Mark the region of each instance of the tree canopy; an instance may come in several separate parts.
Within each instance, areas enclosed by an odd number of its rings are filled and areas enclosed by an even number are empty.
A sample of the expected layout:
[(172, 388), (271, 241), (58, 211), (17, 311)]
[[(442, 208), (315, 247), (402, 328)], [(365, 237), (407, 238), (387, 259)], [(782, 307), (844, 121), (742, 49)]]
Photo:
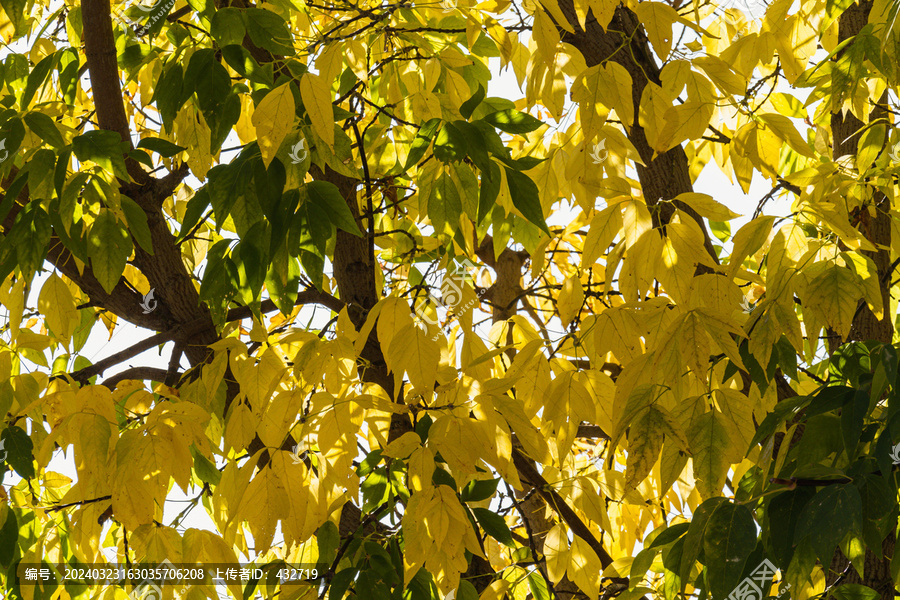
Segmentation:
[[(67, 570), (108, 565), (231, 564), (265, 568), (264, 574), (227, 585), (235, 599), (537, 599), (889, 600), (896, 594), (900, 412), (894, 268), (900, 261), (898, 222), (900, 33), (895, 0), (777, 0), (767, 5), (671, 0), (442, 0), (159, 0), (152, 6), (96, 0), (0, 0), (5, 51), (0, 68), (0, 299), (6, 315), (0, 334), (0, 438), (5, 482), (0, 495), (0, 584), (14, 600), (123, 599), (147, 586)], [(771, 187), (755, 206), (694, 188), (700, 173), (719, 171), (748, 193), (751, 182)], [(161, 585), (163, 597), (213, 598), (217, 590), (210, 579)], [(126, 350), (87, 355), (91, 344), (123, 327), (140, 332)], [(495, 76), (509, 68), (525, 97), (501, 97)], [(316, 570), (288, 583), (276, 569), (294, 565)], [(167, 352), (167, 369), (145, 363), (148, 349)], [(27, 565), (51, 570), (50, 581), (23, 576)], [(787, 215), (765, 213), (772, 198), (791, 206)], [(192, 513), (208, 514), (209, 527), (188, 527)], [(172, 497), (189, 497), (173, 519)], [(75, 477), (53, 470), (65, 458)]]

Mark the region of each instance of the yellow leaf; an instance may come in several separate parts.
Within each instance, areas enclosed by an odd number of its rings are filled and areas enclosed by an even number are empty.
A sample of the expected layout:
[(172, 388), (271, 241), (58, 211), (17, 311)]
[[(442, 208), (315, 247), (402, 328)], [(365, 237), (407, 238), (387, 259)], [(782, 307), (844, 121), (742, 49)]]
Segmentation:
[(558, 44), (560, 40), (560, 35), (556, 26), (550, 18), (544, 11), (536, 10), (534, 13), (533, 35), (538, 48), (538, 51), (549, 57), (554, 55)]
[(734, 244), (732, 253), (729, 259), (729, 277), (733, 278), (746, 258), (757, 251), (768, 238), (775, 220), (775, 216), (761, 216), (744, 225), (734, 236)]
[(596, 422), (607, 435), (612, 431), (614, 418), (612, 413), (615, 390), (615, 383), (608, 375), (599, 370), (592, 369), (576, 373), (575, 379), (580, 382), (591, 395), (593, 399), (593, 403), (596, 414)]
[[(790, 148), (800, 154), (809, 158), (814, 158), (815, 154), (806, 141), (797, 130), (793, 123), (787, 116), (771, 113), (758, 114), (760, 120), (768, 126), (779, 138), (787, 143)], [(875, 154), (881, 149), (880, 144)]]
[(582, 127), (582, 132), (585, 140), (593, 140), (607, 120), (609, 109), (602, 100), (602, 67), (598, 64), (586, 70), (575, 82), (572, 87), (571, 94), (572, 100), (579, 104), (579, 121)]
[(140, 527), (129, 536), (129, 545), (133, 547), (136, 555), (141, 562), (157, 563), (167, 560), (178, 563), (182, 561), (182, 540), (177, 531), (173, 528), (155, 524), (148, 524)]
[[(287, 484), (276, 468), (276, 460), (281, 461), (278, 466), (283, 466), (283, 452), (275, 452), (268, 464), (259, 471), (246, 488), (237, 511), (237, 520), (246, 520), (253, 536), (255, 548), (260, 552), (265, 552), (270, 548), (278, 520), (290, 514), (289, 496), (294, 496), (306, 491), (302, 487), (288, 491)], [(242, 469), (254, 470), (256, 461), (250, 459)]]
[(671, 50), (672, 44), (672, 25), (677, 20), (678, 14), (670, 5), (659, 2), (642, 2), (635, 5), (633, 9), (644, 26), (647, 36), (660, 60), (665, 63)]
[(567, 569), (568, 578), (572, 581), (589, 597), (593, 599), (598, 598), (603, 570), (603, 566), (593, 549), (586, 541), (577, 535), (573, 537)]
[(861, 284), (867, 304), (875, 317), (880, 321), (883, 317), (883, 304), (878, 272), (873, 260), (867, 255), (857, 252), (842, 252), (840, 255), (857, 276)]
[(636, 243), (628, 248), (623, 266), (620, 275), (620, 289), (623, 296), (628, 302), (634, 302), (644, 298), (646, 293), (652, 286), (661, 256), (663, 243), (658, 229), (650, 229), (638, 239)]
[(255, 434), (258, 423), (254, 416), (252, 411), (244, 401), (238, 401), (232, 406), (225, 429), (225, 446), (226, 450), (233, 449), (237, 452), (241, 452), (247, 448)]
[(613, 17), (619, 2), (612, 0), (589, 0), (590, 4), (591, 10), (599, 25), (605, 29), (607, 28)]
[(479, 597), (479, 600), (501, 600), (507, 597), (506, 593), (510, 586), (510, 582), (504, 579), (499, 579), (494, 581), (483, 591)]
[[(267, 168), (275, 156), (283, 140), (291, 130), (295, 119), (295, 102), (289, 83), (280, 86), (272, 90), (261, 100), (253, 114), (251, 121), (256, 130), (259, 146), (264, 163)], [(313, 111), (302, 92), (304, 78), (310, 75), (307, 73), (301, 81), (301, 95), (308, 111)], [(329, 128), (333, 125), (333, 118), (327, 124)], [(331, 130), (331, 144), (335, 134)], [(313, 125), (316, 126), (316, 119), (312, 117)]]
[(722, 204), (713, 199), (709, 194), (689, 192), (680, 194), (674, 199), (683, 202), (695, 210), (700, 215), (714, 221), (728, 221), (741, 215), (732, 211)]
[(643, 234), (652, 228), (652, 218), (646, 204), (642, 201), (636, 199), (625, 203), (625, 207), (623, 219), (623, 225), (625, 240), (625, 247), (629, 248), (634, 245)]
[(558, 0), (549, 0), (545, 3), (541, 3), (541, 7), (548, 11), (552, 16), (555, 23), (560, 27), (573, 34), (575, 33), (573, 26), (569, 22), (559, 5)]
[[(598, 94), (601, 98), (604, 105), (616, 112), (626, 129), (630, 131), (634, 120), (634, 104), (632, 96), (632, 79), (626, 68), (612, 61), (606, 61), (601, 72), (601, 80), (597, 83), (600, 87)], [(609, 0), (599, 0), (602, 2), (612, 4)], [(595, 0), (592, 0), (592, 7), (595, 7)], [(593, 14), (597, 15), (596, 7)]]
[(715, 56), (703, 56), (692, 59), (693, 64), (700, 67), (720, 89), (727, 94), (738, 95), (742, 95), (745, 91), (746, 85), (746, 81), (731, 68), (725, 61)]
[(731, 432), (733, 443), (730, 448), (731, 453), (726, 455), (726, 459), (733, 463), (738, 463), (743, 459), (744, 453), (750, 449), (750, 443), (756, 432), (753, 420), (753, 403), (749, 396), (732, 389), (725, 388), (716, 390), (715, 396), (721, 410), (724, 422)]
[(566, 531), (562, 524), (558, 524), (550, 529), (544, 541), (543, 552), (546, 560), (548, 575), (552, 583), (558, 583), (564, 576), (569, 563), (569, 549)]
[(700, 138), (706, 129), (715, 110), (714, 102), (704, 102), (691, 100), (682, 104), (669, 107), (664, 114), (665, 124), (659, 132), (654, 150), (661, 153), (685, 141)]
[(421, 439), (417, 433), (413, 432), (407, 432), (384, 448), (382, 455), (393, 458), (406, 458), (415, 450), (421, 446)]
[(623, 223), (621, 206), (616, 204), (605, 208), (592, 218), (590, 228), (584, 242), (584, 249), (582, 257), (582, 267), (586, 268), (596, 263), (597, 259), (606, 253), (609, 245), (622, 229)]
[(666, 123), (665, 117), (666, 113), (673, 103), (673, 99), (658, 85), (652, 82), (648, 82), (643, 91), (641, 97), (638, 117), (640, 125), (644, 128), (647, 140), (651, 147), (655, 149), (659, 147), (660, 134), (665, 127)]
[(729, 359), (741, 368), (746, 370), (740, 357), (737, 344), (734, 336), (745, 337), (740, 328), (730, 319), (724, 317), (720, 314), (704, 308), (696, 308), (692, 312), (696, 313), (698, 320), (706, 330), (710, 338)]
[(47, 326), (59, 340), (67, 346), (70, 339), (79, 320), (75, 302), (67, 286), (56, 273), (52, 273), (42, 287), (38, 300), (38, 307), (41, 313), (45, 315)]
[(624, 364), (641, 353), (641, 335), (638, 324), (633, 315), (628, 309), (618, 307), (603, 311), (598, 317), (594, 329), (594, 339), (596, 352), (602, 359), (606, 353), (611, 351), (619, 362)]
[(411, 485), (414, 491), (418, 491), (432, 487), (432, 477), (435, 469), (434, 454), (432, 450), (426, 447), (421, 446), (413, 451), (408, 460), (408, 471)]
[(800, 295), (805, 310), (814, 311), (824, 317), (825, 322), (844, 339), (848, 337), (859, 299), (863, 296), (863, 290), (853, 272), (849, 268), (832, 265), (827, 267), (807, 285), (805, 292)]
[(407, 303), (399, 298), (393, 297), (387, 297), (380, 301), (373, 310), (379, 310), (376, 328), (377, 335), (383, 352), (387, 354), (390, 344), (394, 337), (396, 332), (398, 332), (407, 326), (413, 324), (411, 312)]
[(331, 92), (327, 83), (320, 76), (307, 72), (302, 77), (299, 85), (302, 100), (311, 120), (313, 129), (329, 146), (334, 147), (335, 142), (334, 125), (334, 117)]
[(684, 359), (698, 378), (705, 379), (709, 368), (709, 359), (710, 355), (709, 340), (700, 318), (695, 311), (690, 311), (685, 317), (680, 327), (678, 340), (680, 344)]
[(24, 289), (25, 281), (23, 278), (19, 278), (7, 289), (5, 282), (0, 287), (0, 302), (8, 312), (8, 320), (11, 336), (11, 341), (15, 343), (19, 330), (24, 310), (25, 294)]
[(399, 377), (405, 371), (414, 387), (422, 393), (430, 396), (433, 390), (437, 375), (437, 370), (441, 354), (438, 342), (429, 337), (428, 333), (413, 323), (402, 328), (392, 340), (385, 357), (389, 368)]
[(187, 104), (179, 111), (174, 123), (174, 133), (177, 144), (190, 149), (187, 153), (187, 162), (193, 174), (201, 181), (206, 179), (206, 175), (212, 165), (212, 155), (210, 151), (211, 137), (210, 129), (202, 115), (193, 105)]
[(144, 435), (144, 431), (136, 429), (123, 433), (116, 447), (117, 473), (112, 495), (113, 512), (126, 528), (134, 530), (141, 525), (151, 523), (158, 513), (162, 515), (162, 507), (168, 488), (171, 467), (172, 453), (171, 443), (156, 434)]
[(479, 453), (479, 446), (483, 444), (479, 438), (481, 433), (468, 418), (460, 418), (453, 415), (446, 414), (437, 418), (430, 428), (428, 442), (435, 452), (441, 454), (456, 476), (474, 473), (474, 466), (482, 454)]
[(697, 416), (688, 432), (692, 461), (693, 474), (696, 481), (698, 490), (703, 499), (721, 495), (730, 463), (727, 457), (731, 454), (730, 450), (734, 442), (724, 419), (718, 411), (712, 410)]
[(572, 276), (566, 279), (559, 294), (557, 302), (560, 320), (566, 328), (579, 313), (583, 305), (585, 296), (580, 279), (576, 276)]

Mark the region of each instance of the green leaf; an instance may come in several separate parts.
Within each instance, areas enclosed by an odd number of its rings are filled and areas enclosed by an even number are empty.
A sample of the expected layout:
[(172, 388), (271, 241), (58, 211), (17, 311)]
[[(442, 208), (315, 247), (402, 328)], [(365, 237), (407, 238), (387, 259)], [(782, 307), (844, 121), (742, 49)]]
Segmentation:
[(846, 583), (829, 590), (831, 596), (837, 600), (876, 600), (882, 596), (871, 588), (863, 585), (850, 583)]
[(155, 137), (148, 137), (141, 140), (136, 147), (141, 148), (145, 148), (154, 152), (165, 158), (170, 158), (187, 149), (185, 148), (163, 139)]
[(45, 258), (51, 235), (51, 225), (49, 216), (38, 202), (31, 202), (19, 214), (14, 222), (12, 234), (6, 240), (13, 244), (20, 269), (28, 277), (38, 269)]
[(632, 563), (629, 575), (629, 580), (631, 584), (640, 583), (643, 579), (653, 562), (659, 550), (647, 547), (641, 550), (634, 559)]
[(545, 124), (538, 119), (526, 113), (513, 109), (507, 109), (494, 112), (485, 116), (483, 120), (506, 133), (517, 134), (530, 133)]
[[(330, 219), (327, 212), (317, 204), (308, 200), (300, 203), (291, 221), (290, 229), (288, 233), (288, 247), (291, 254), (297, 256), (300, 250), (317, 253), (324, 256), (328, 240), (335, 235), (336, 228)], [(294, 195), (297, 191), (291, 190), (287, 194)]]
[(258, 46), (265, 49), (274, 54), (287, 55), (294, 55), (292, 38), (288, 26), (282, 17), (268, 10), (257, 8), (249, 8), (242, 11), (246, 18), (246, 29), (252, 41)]
[(48, 149), (39, 149), (31, 158), (25, 167), (28, 173), (28, 181), (30, 196), (32, 200), (37, 199), (50, 199), (54, 190), (54, 180), (53, 175), (55, 170), (56, 158), (54, 152)]
[(212, 246), (207, 254), (207, 263), (203, 275), (199, 292), (200, 299), (209, 301), (215, 298), (227, 297), (233, 289), (226, 264), (229, 247), (233, 240), (223, 239)]
[(707, 524), (711, 516), (721, 503), (726, 502), (725, 498), (715, 497), (703, 502), (694, 513), (688, 531), (685, 536), (684, 549), (679, 571), (682, 582), (682, 590), (687, 583), (691, 570), (700, 553)]
[(177, 61), (164, 70), (154, 90), (153, 98), (159, 111), (166, 131), (172, 132), (173, 123), (178, 113), (192, 91), (191, 87), (186, 95), (184, 91), (184, 76), (182, 67)]
[(11, 565), (18, 549), (18, 537), (19, 531), (16, 514), (12, 508), (8, 507), (5, 520), (0, 530), (0, 566), (7, 568)]
[(316, 538), (318, 553), (318, 562), (327, 564), (329, 567), (335, 558), (341, 542), (339, 530), (335, 524), (330, 521), (326, 521), (316, 532)]
[(135, 148), (127, 153), (127, 156), (142, 164), (146, 166), (150, 169), (153, 169), (154, 167), (152, 159), (149, 153), (142, 149)]
[(56, 125), (54, 120), (46, 114), (39, 112), (33, 112), (25, 115), (24, 120), (28, 127), (43, 140), (50, 145), (58, 149), (67, 146)]
[(709, 583), (709, 587), (713, 597), (725, 597), (740, 581), (746, 560), (757, 546), (757, 532), (752, 513), (746, 506), (723, 502), (715, 509), (706, 525), (703, 538), (703, 548)]
[(431, 195), (428, 201), (428, 213), (436, 233), (445, 233), (448, 229), (452, 233), (458, 228), (459, 218), (462, 212), (462, 207), (459, 193), (453, 180), (448, 174), (444, 173), (435, 182), (431, 190)]
[(274, 87), (274, 69), (271, 63), (261, 66), (252, 56), (247, 49), (240, 45), (232, 44), (222, 48), (222, 55), (226, 62), (239, 74), (243, 77), (248, 78), (249, 82), (259, 84), (267, 89)]
[(686, 534), (689, 528), (689, 523), (679, 523), (668, 527), (659, 534), (647, 548), (654, 548), (669, 544), (679, 539)]
[(547, 158), (540, 158), (529, 156), (525, 156), (518, 159), (513, 159), (506, 157), (499, 157), (499, 160), (509, 167), (519, 171), (525, 171), (533, 168), (542, 162), (547, 161)]
[(781, 367), (784, 374), (795, 380), (798, 378), (797, 362), (797, 355), (796, 351), (785, 336), (781, 336), (775, 346), (778, 358), (778, 363)]
[(546, 580), (543, 577), (538, 571), (532, 571), (528, 576), (528, 584), (534, 600), (551, 600)]
[(210, 202), (214, 211), (217, 231), (221, 229), (237, 200), (254, 191), (250, 184), (253, 173), (253, 160), (260, 160), (254, 145), (254, 149), (247, 147), (230, 164), (214, 166), (208, 173), (208, 185)]
[(807, 421), (816, 416), (836, 410), (853, 400), (856, 390), (847, 386), (839, 385), (837, 386), (831, 386), (820, 389), (809, 401), (809, 405), (804, 413), (803, 418)]
[(479, 596), (475, 587), (469, 582), (461, 578), (457, 591), (456, 600), (478, 600)]
[(24, 138), (26, 131), (21, 119), (13, 117), (9, 119), (0, 126), (0, 158), (6, 158), (13, 155), (19, 150)]
[(490, 479), (488, 480), (474, 480), (467, 485), (461, 493), (461, 497), (464, 502), (479, 502), (487, 499), (493, 496), (496, 491), (500, 479)]
[(882, 543), (893, 525), (897, 524), (897, 505), (894, 500), (894, 496), (884, 478), (874, 474), (866, 474), (856, 481), (862, 502), (863, 528), (863, 539), (871, 551), (881, 558)]
[(326, 213), (331, 221), (336, 227), (361, 238), (362, 234), (345, 200), (337, 187), (332, 183), (321, 181), (314, 181), (306, 184), (306, 189), (310, 199), (314, 203)]
[(221, 479), (222, 473), (216, 468), (214, 464), (195, 448), (192, 444), (190, 450), (193, 460), (193, 468), (197, 476), (200, 480), (213, 486), (218, 485)]
[(478, 522), (486, 533), (498, 541), (510, 547), (516, 547), (508, 526), (502, 517), (488, 509), (482, 508), (473, 508), (472, 510)]
[(677, 596), (678, 592), (681, 588), (681, 578), (679, 574), (681, 563), (683, 556), (686, 537), (681, 537), (665, 551), (663, 553), (664, 579), (663, 590), (663, 595), (666, 600), (672, 600)]
[(462, 160), (467, 155), (467, 143), (466, 138), (462, 132), (452, 123), (444, 123), (443, 127), (438, 134), (435, 142), (433, 151), (436, 158), (445, 163)]
[(544, 219), (538, 188), (530, 177), (505, 166), (508, 188), (514, 205), (528, 221), (537, 226), (548, 235), (551, 235)]
[(453, 125), (464, 138), (466, 152), (478, 169), (484, 173), (490, 171), (491, 161), (487, 149), (487, 144), (481, 131), (472, 124), (465, 121), (454, 121)]
[(123, 142), (117, 132), (101, 130), (94, 130), (81, 135), (73, 139), (73, 147), (75, 156), (82, 162), (89, 160), (94, 162), (109, 172), (123, 179), (129, 179), (126, 169), (123, 156)]
[(240, 8), (226, 7), (217, 10), (211, 21), (211, 26), (210, 31), (213, 36), (220, 47), (224, 47), (233, 44), (241, 44), (246, 33), (246, 29)]
[[(27, 109), (36, 92), (44, 85), (51, 70), (55, 67), (58, 55), (56, 53), (52, 53), (40, 61), (29, 74), (20, 105), (23, 109)], [(7, 8), (4, 3), (4, 10)]]
[(0, 435), (3, 449), (0, 453), (0, 457), (5, 455), (4, 461), (14, 469), (17, 474), (26, 479), (34, 478), (35, 474), (33, 462), (33, 444), (27, 433), (18, 426), (9, 426)]
[(267, 253), (270, 233), (268, 224), (264, 219), (253, 224), (242, 238), (231, 255), (239, 259), (235, 262), (240, 276), (241, 286), (240, 290), (247, 304), (258, 299), (268, 267), (268, 258)]
[(132, 249), (132, 243), (128, 232), (116, 219), (112, 212), (104, 207), (92, 225), (88, 234), (88, 255), (91, 260), (91, 266), (95, 276), (107, 293), (111, 293), (121, 277)]
[(360, 486), (360, 490), (363, 500), (363, 504), (361, 510), (363, 514), (367, 514), (379, 506), (387, 500), (390, 487), (385, 467), (381, 467), (376, 469), (366, 477)]
[(26, 29), (23, 27), (25, 19), (24, 11), (26, 4), (26, 0), (0, 0), (0, 4), (10, 21), (13, 25), (16, 33), (16, 37), (26, 34)]
[(500, 168), (495, 162), (491, 161), (490, 167), (490, 171), (483, 171), (481, 174), (479, 192), (477, 224), (481, 224), (484, 219), (491, 211), (496, 203), (502, 181), (502, 177)]
[(770, 501), (768, 509), (768, 518), (766, 525), (769, 531), (769, 543), (771, 547), (772, 555), (777, 565), (788, 565), (793, 556), (794, 548), (793, 542), (798, 520), (802, 511), (809, 501), (815, 494), (814, 489), (807, 487), (800, 487), (779, 494)]
[(210, 205), (209, 186), (204, 186), (195, 193), (188, 202), (182, 222), (177, 242), (181, 242), (199, 222), (204, 213)]
[(824, 563), (829, 563), (835, 548), (848, 533), (861, 534), (862, 514), (862, 502), (859, 492), (853, 484), (836, 484), (826, 486), (813, 497), (805, 507), (799, 518), (794, 540), (796, 544), (807, 539), (818, 558)]
[(847, 455), (850, 460), (854, 459), (864, 424), (865, 417), (868, 411), (869, 401), (868, 393), (862, 389), (857, 389), (848, 403), (844, 404), (841, 410), (841, 431), (845, 449)]
[(270, 298), (283, 315), (288, 316), (291, 312), (297, 299), (299, 291), (301, 271), (299, 261), (290, 255), (287, 259), (287, 282), (284, 283), (278, 273), (276, 265), (273, 263), (266, 277), (265, 284)]
[(133, 200), (125, 195), (120, 196), (121, 205), (126, 217), (128, 228), (131, 234), (142, 248), (150, 255), (154, 255), (151, 236), (148, 225), (147, 216), (143, 209)]
[(469, 119), (475, 109), (485, 98), (485, 88), (479, 83), (478, 90), (467, 100), (461, 105), (459, 110), (464, 119)]
[(475, 109), (472, 116), (476, 119), (483, 120), (486, 115), (502, 110), (515, 109), (515, 103), (506, 98), (496, 97), (486, 97)]

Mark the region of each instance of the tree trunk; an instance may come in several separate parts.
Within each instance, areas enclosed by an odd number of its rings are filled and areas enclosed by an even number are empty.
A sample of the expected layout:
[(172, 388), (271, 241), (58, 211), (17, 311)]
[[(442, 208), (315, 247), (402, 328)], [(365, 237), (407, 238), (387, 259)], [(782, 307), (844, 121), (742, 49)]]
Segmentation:
[[(884, 557), (880, 559), (870, 550), (866, 551), (863, 574), (858, 573), (840, 549), (835, 553), (826, 576), (826, 583), (829, 587), (837, 582), (862, 584), (879, 592), (882, 600), (889, 600), (894, 597), (893, 584), (890, 573), (890, 559), (894, 553), (897, 535), (893, 532), (883, 541), (882, 550)], [(863, 301), (853, 321), (849, 341), (875, 340), (888, 344), (892, 343), (893, 331), (890, 309), (890, 250), (878, 249), (873, 252), (862, 252), (875, 263), (882, 300), (883, 318), (878, 320)], [(890, 248), (891, 240), (890, 215), (890, 200), (877, 190), (873, 197), (876, 213), (874, 219), (865, 207), (859, 213), (857, 227), (867, 239), (877, 245)], [(831, 119), (834, 159), (846, 155), (856, 156), (861, 130), (865, 123), (849, 112), (832, 113)], [(839, 20), (839, 43), (858, 34), (867, 23), (873, 3), (869, 0), (863, 0), (844, 11)], [(870, 114), (870, 120), (888, 117), (883, 108), (876, 106)], [(860, 171), (869, 165), (857, 165)], [(880, 101), (886, 101), (886, 94)]]

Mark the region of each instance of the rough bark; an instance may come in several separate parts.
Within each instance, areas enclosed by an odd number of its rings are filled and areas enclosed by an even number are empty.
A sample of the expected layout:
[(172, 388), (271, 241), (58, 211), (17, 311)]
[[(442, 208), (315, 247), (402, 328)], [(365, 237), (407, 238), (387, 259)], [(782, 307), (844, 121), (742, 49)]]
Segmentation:
[[(859, 574), (841, 550), (836, 552), (826, 573), (826, 583), (829, 587), (837, 582), (863, 584), (879, 592), (882, 600), (890, 600), (895, 596), (890, 571), (890, 561), (896, 547), (896, 533), (892, 532), (882, 543), (883, 558), (879, 559), (872, 551), (867, 549), (864, 561), (864, 572)], [(853, 321), (848, 341), (876, 340), (885, 343), (891, 343), (893, 336), (892, 316), (890, 310), (890, 250), (878, 249), (873, 252), (862, 252), (873, 260), (877, 270), (882, 298), (883, 319), (878, 320), (866, 304), (862, 302)], [(876, 213), (874, 219), (864, 207), (859, 213), (857, 227), (870, 242), (889, 248), (891, 243), (890, 210), (890, 199), (877, 190), (872, 198)], [(831, 114), (831, 122), (834, 159), (846, 155), (856, 156), (861, 130), (865, 123), (850, 112), (839, 112)], [(858, 34), (867, 23), (873, 4), (872, 0), (864, 0), (852, 5), (844, 11), (839, 19), (839, 43)], [(889, 116), (877, 105), (870, 113), (870, 120)], [(860, 170), (868, 165), (857, 165)]]

